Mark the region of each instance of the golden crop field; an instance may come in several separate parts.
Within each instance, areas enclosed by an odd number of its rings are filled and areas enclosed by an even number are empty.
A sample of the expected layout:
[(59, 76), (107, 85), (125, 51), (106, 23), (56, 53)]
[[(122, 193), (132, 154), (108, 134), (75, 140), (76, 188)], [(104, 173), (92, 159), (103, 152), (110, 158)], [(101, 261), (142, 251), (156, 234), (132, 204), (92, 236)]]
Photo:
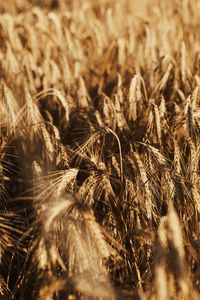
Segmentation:
[(200, 300), (200, 0), (0, 0), (0, 9), (0, 299), (33, 300), (131, 300)]

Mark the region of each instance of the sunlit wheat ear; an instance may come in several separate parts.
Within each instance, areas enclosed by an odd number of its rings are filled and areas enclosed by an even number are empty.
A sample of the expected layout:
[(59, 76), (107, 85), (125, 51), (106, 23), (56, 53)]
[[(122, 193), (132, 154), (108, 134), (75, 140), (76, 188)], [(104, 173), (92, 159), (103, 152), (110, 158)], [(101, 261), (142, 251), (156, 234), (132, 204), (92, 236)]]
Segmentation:
[[(40, 234), (34, 243), (34, 258), (36, 262), (37, 266), (37, 271), (43, 278), (44, 274), (44, 270), (46, 272), (49, 280), (54, 273), (57, 265), (61, 267), (64, 271), (66, 268), (62, 260), (60, 255), (57, 250), (53, 241), (53, 237), (51, 233), (52, 227), (54, 224), (54, 220), (61, 215), (63, 211), (66, 207), (66, 202), (57, 202), (45, 209), (40, 216), (40, 227), (41, 232)], [(45, 278), (42, 279), (45, 280)]]
[[(82, 245), (82, 252), (85, 247), (85, 253), (83, 257), (77, 256), (80, 257), (76, 264), (81, 266), (78, 277), (76, 277), (76, 271), (74, 277), (75, 286), (81, 293), (92, 296), (100, 296), (104, 299), (111, 298), (115, 299), (115, 296), (108, 277), (104, 264), (112, 254), (115, 256), (115, 251), (106, 243), (99, 227), (91, 213), (88, 211), (83, 214), (83, 225), (81, 236), (79, 236), (77, 247), (84, 238), (84, 245)], [(71, 251), (71, 254), (68, 258), (73, 257)]]
[[(149, 109), (149, 110), (146, 117), (147, 127), (146, 133), (145, 134), (145, 138), (153, 137), (151, 138), (153, 138), (154, 121), (154, 115), (152, 107), (153, 109), (152, 105)], [(151, 103), (154, 103), (154, 99), (151, 99)]]
[(183, 83), (185, 83), (186, 77), (186, 47), (184, 42), (182, 42), (181, 49), (181, 75)]
[(165, 116), (166, 112), (166, 106), (165, 99), (162, 95), (159, 107), (160, 114), (160, 118), (163, 118)]
[(44, 123), (40, 125), (39, 129), (41, 133), (42, 138), (44, 147), (43, 148), (44, 153), (44, 157), (48, 158), (48, 159), (51, 163), (55, 158), (55, 146), (54, 142), (46, 128), (45, 124)]
[(158, 84), (158, 86), (157, 87), (159, 92), (162, 92), (165, 88), (169, 78), (171, 71), (173, 67), (173, 66), (170, 62), (165, 73)]
[(152, 218), (152, 200), (151, 198), (152, 196), (149, 184), (149, 180), (143, 163), (140, 158), (139, 154), (137, 152), (134, 152), (130, 153), (130, 159), (131, 163), (136, 165), (137, 168), (140, 175), (141, 180), (141, 184), (142, 184), (146, 194), (145, 201), (145, 205), (147, 216), (147, 217), (151, 222)]
[(118, 146), (119, 152), (120, 168), (120, 178), (122, 182), (123, 180), (123, 161), (122, 152), (121, 143), (118, 136), (112, 129), (108, 128), (106, 128), (106, 131), (107, 133), (111, 133), (116, 139)]
[(58, 198), (63, 194), (66, 189), (67, 186), (71, 184), (70, 183), (76, 179), (77, 175), (79, 170), (75, 168), (67, 170), (63, 173), (61, 180), (59, 182), (56, 193), (56, 197)]
[(136, 74), (131, 81), (129, 91), (129, 114), (128, 116), (129, 120), (135, 121), (137, 118), (137, 88), (139, 79), (138, 78)]
[(115, 156), (113, 155), (111, 159), (112, 167), (111, 171), (110, 169), (110, 173), (111, 175), (114, 171), (116, 173), (119, 178), (120, 176), (120, 167), (118, 162)]
[(117, 127), (121, 130), (126, 130), (124, 129), (128, 130), (129, 129), (125, 119), (124, 115), (121, 110), (120, 103), (120, 102), (117, 95), (115, 93), (114, 96), (114, 102), (115, 106), (116, 120)]
[(58, 39), (58, 43), (60, 43), (62, 40), (62, 34), (61, 25), (62, 27), (61, 22), (61, 18), (56, 14), (52, 12), (51, 11), (48, 15), (48, 19), (53, 23), (56, 30), (56, 35)]
[[(88, 206), (88, 207), (92, 207), (94, 205), (95, 201), (95, 192), (99, 183), (99, 176), (93, 172), (92, 171), (92, 175), (91, 175), (84, 181), (82, 185), (79, 189), (79, 193), (83, 200), (84, 204)], [(96, 198), (98, 199), (98, 197), (96, 194)]]
[(67, 168), (69, 168), (69, 156), (67, 147), (66, 147), (59, 141), (60, 140), (56, 138), (55, 144), (56, 154), (56, 166), (58, 166), (62, 169)]
[(77, 93), (78, 100), (78, 104), (80, 108), (88, 108), (90, 101), (89, 96), (87, 92), (84, 80), (82, 77), (80, 77), (78, 83), (79, 87)]
[(167, 159), (160, 153), (158, 149), (150, 145), (139, 142), (137, 143), (140, 144), (144, 146), (146, 148), (147, 148), (150, 153), (160, 166), (167, 166)]
[(102, 138), (101, 140), (100, 138), (95, 141), (94, 142), (91, 146), (85, 149), (85, 151), (82, 151), (82, 147), (86, 144), (87, 144), (90, 138), (88, 140), (86, 137), (86, 142), (83, 142), (82, 146), (78, 146), (75, 150), (71, 149), (69, 151), (69, 156), (70, 158), (74, 158), (77, 157), (75, 161), (77, 165), (81, 164), (82, 160), (83, 161), (87, 164), (87, 170), (85, 170), (87, 173), (89, 168), (91, 170), (91, 172), (95, 170), (104, 171), (106, 170), (106, 167), (103, 161), (102, 162), (102, 157), (104, 144), (101, 143)]
[[(33, 184), (33, 202), (37, 200), (36, 199), (38, 194), (38, 186), (42, 184), (44, 173), (41, 166), (37, 161), (33, 161), (32, 166)], [(44, 209), (44, 204), (40, 204), (37, 206), (36, 213), (40, 213), (40, 210)]]
[(40, 124), (40, 123), (44, 122), (42, 117), (39, 111), (39, 109), (35, 102), (33, 100), (29, 92), (27, 85), (25, 84), (24, 96), (25, 98), (24, 115), (23, 119), (25, 129), (26, 128), (28, 128), (28, 134), (30, 135), (30, 139), (33, 143), (35, 137), (36, 139), (40, 134), (39, 130)]
[(84, 221), (86, 226), (86, 233), (87, 231), (89, 235), (91, 240), (95, 247), (98, 254), (102, 260), (102, 262), (106, 261), (107, 260), (111, 257), (111, 254), (115, 256), (118, 256), (115, 254), (117, 254), (108, 244), (105, 240), (105, 238), (102, 233), (101, 229), (99, 225), (96, 221), (94, 216), (92, 212), (87, 212), (89, 213), (85, 213), (84, 217)]
[(160, 221), (159, 227), (157, 232), (157, 236), (155, 244), (155, 274), (154, 283), (156, 298), (157, 300), (161, 299), (166, 300), (168, 299), (168, 290), (167, 281), (166, 262), (166, 258), (167, 240), (166, 221), (166, 217), (162, 217)]
[(190, 163), (189, 170), (191, 182), (195, 185), (197, 183), (198, 177), (198, 167), (200, 155), (200, 145), (196, 150), (195, 144), (191, 141), (193, 140), (188, 140), (188, 143), (190, 147)]
[(116, 126), (115, 111), (115, 107), (113, 102), (111, 98), (106, 95), (106, 94), (102, 92), (99, 94), (99, 98), (98, 109), (102, 117), (103, 123), (104, 121), (104, 127), (105, 125), (115, 130)]
[[(93, 216), (91, 211), (75, 200), (72, 196), (68, 195), (67, 197), (56, 201), (41, 215), (41, 228), (42, 236), (36, 250), (36, 255), (38, 263), (38, 268), (42, 270), (46, 269), (55, 274), (55, 267), (57, 263), (64, 270), (68, 267), (69, 274), (74, 280), (76, 288), (81, 292), (88, 295), (93, 294), (97, 295), (95, 291), (92, 292), (92, 287), (98, 286), (98, 282), (103, 282), (107, 289), (109, 282), (106, 270), (103, 264), (103, 259), (107, 259), (111, 254), (111, 249), (106, 243), (100, 229)], [(88, 282), (87, 289), (84, 288), (84, 284), (86, 277)], [(76, 279), (77, 275), (79, 279), (77, 283)], [(111, 287), (108, 290), (113, 293)]]
[(68, 88), (69, 88), (71, 80), (71, 72), (68, 59), (67, 59), (66, 55), (63, 55), (62, 58), (62, 69), (64, 76), (63, 81), (64, 79), (64, 85)]
[(9, 43), (7, 43), (7, 51), (6, 55), (7, 61), (6, 60), (7, 64), (6, 69), (10, 72), (11, 72), (12, 75), (16, 75), (20, 72), (20, 68), (19, 63), (15, 56)]
[[(73, 168), (65, 170), (57, 171), (56, 171), (52, 173), (45, 176), (39, 177), (36, 174), (36, 178), (33, 182), (33, 189), (35, 197), (34, 198), (34, 204), (35, 208), (40, 210), (43, 206), (43, 209), (48, 209), (49, 205), (51, 206), (54, 201), (58, 201), (63, 194), (68, 191), (72, 188), (77, 175), (79, 170), (74, 168)], [(34, 162), (34, 164), (34, 171), (38, 173), (38, 165), (37, 168)]]
[(175, 272), (176, 279), (178, 283), (179, 288), (183, 296), (184, 297), (188, 297), (187, 296), (189, 292), (188, 282), (186, 274), (185, 255), (185, 254), (182, 235), (180, 224), (177, 214), (174, 209), (172, 204), (170, 204), (169, 207), (168, 217), (167, 224), (167, 235), (169, 246), (173, 260), (173, 268), (174, 268), (173, 272)]
[[(78, 157), (77, 161), (77, 165), (80, 164), (81, 160), (82, 160), (82, 156), (86, 157), (84, 156), (85, 152), (90, 150), (99, 139), (105, 135), (105, 130), (99, 130), (93, 134), (84, 142), (80, 145), (78, 145), (78, 147), (73, 150), (72, 151), (73, 154), (71, 155), (70, 160), (69, 162), (73, 161), (76, 157)], [(79, 159), (79, 155), (80, 153), (80, 157)]]
[(122, 83), (122, 79), (120, 74), (118, 74), (117, 77), (118, 81), (117, 82), (117, 86), (116, 95), (119, 100), (119, 107), (121, 103), (122, 105), (123, 103), (123, 98)]
[(199, 94), (200, 90), (199, 86), (197, 86), (192, 93), (191, 100), (192, 109), (195, 110), (196, 110), (199, 103), (199, 98), (200, 92)]
[(2, 116), (4, 119), (4, 123), (7, 128), (7, 133), (9, 134), (14, 133), (18, 122), (19, 105), (18, 104), (16, 100), (12, 91), (4, 84), (3, 83), (2, 89), (3, 93), (3, 97), (4, 101), (2, 104), (2, 106), (1, 115), (3, 111), (4, 115)]
[(122, 39), (118, 39), (117, 43), (118, 45), (117, 44), (118, 48), (118, 63), (121, 67), (124, 64), (125, 60), (126, 43), (125, 39), (121, 38)]
[(161, 139), (162, 137), (161, 122), (161, 118), (159, 109), (157, 105), (154, 105), (154, 110), (155, 120), (156, 126), (156, 130), (158, 142), (159, 145), (163, 144), (162, 143)]
[(173, 162), (174, 164), (174, 168), (178, 175), (179, 174), (181, 173), (181, 155), (179, 147), (177, 142), (174, 138), (173, 142), (174, 140), (174, 158)]
[(161, 176), (161, 186), (162, 188), (161, 193), (162, 193), (164, 198), (165, 198), (166, 203), (168, 203), (174, 199), (175, 191), (175, 187), (173, 179), (169, 170), (167, 170), (167, 169), (163, 171)]

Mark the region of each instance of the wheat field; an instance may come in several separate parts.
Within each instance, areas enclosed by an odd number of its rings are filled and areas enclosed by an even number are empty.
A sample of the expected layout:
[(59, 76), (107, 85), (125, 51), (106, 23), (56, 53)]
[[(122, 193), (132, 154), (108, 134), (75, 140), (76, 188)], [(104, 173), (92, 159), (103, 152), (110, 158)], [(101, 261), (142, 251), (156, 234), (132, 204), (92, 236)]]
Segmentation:
[(146, 300), (195, 300), (200, 298), (200, 88), (200, 0), (31, 0), (0, 0), (0, 238), (0, 299), (43, 300), (127, 300), (131, 299)]

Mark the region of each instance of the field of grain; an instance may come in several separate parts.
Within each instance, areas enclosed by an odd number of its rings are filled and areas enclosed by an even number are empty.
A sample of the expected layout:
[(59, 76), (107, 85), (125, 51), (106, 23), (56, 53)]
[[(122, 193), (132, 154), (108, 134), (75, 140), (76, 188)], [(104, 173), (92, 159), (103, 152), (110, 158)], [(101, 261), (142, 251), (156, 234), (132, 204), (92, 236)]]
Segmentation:
[(195, 300), (200, 299), (200, 0), (72, 0), (1, 0), (0, 5), (0, 255), (0, 299), (33, 300), (128, 300), (132, 299), (145, 300)]

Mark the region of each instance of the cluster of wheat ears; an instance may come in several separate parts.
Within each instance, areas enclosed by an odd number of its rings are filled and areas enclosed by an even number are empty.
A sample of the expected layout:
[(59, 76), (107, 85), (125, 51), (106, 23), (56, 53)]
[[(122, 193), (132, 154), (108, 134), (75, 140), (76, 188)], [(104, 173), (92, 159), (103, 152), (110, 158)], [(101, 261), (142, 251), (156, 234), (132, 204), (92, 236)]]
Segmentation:
[(200, 101), (200, 0), (71, 0), (49, 0), (43, 1), (7, 0), (0, 3), (0, 299), (46, 300), (57, 299), (136, 299), (144, 300), (199, 299), (200, 281)]

